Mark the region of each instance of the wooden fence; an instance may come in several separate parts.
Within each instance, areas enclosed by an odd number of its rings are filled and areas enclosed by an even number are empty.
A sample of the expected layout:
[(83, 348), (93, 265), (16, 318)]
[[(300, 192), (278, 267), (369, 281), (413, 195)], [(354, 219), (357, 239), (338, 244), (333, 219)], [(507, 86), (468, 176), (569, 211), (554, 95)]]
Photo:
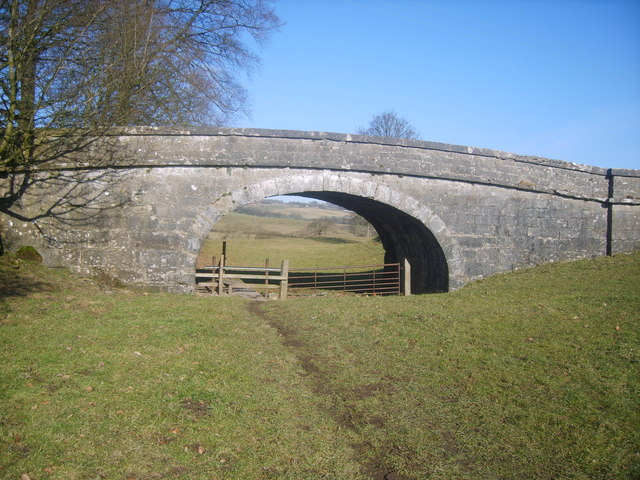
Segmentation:
[(279, 299), (285, 299), (290, 292), (299, 295), (313, 295), (323, 291), (336, 291), (375, 295), (409, 295), (411, 291), (411, 277), (410, 266), (407, 259), (400, 263), (383, 264), (379, 265), (349, 266), (307, 269), (289, 269), (289, 260), (283, 260), (280, 268), (270, 268), (268, 258), (264, 267), (242, 267), (225, 265), (225, 258), (223, 254), (218, 263), (198, 270), (196, 274), (196, 287), (218, 295), (231, 294), (247, 287), (256, 290), (264, 290), (264, 296), (269, 297), (269, 292), (275, 290)]
[(217, 265), (201, 268), (196, 273), (196, 288), (203, 287), (208, 289), (213, 295), (233, 294), (234, 288), (241, 288), (248, 284), (256, 290), (265, 290), (265, 296), (269, 296), (267, 291), (276, 290), (280, 299), (285, 299), (287, 295), (288, 277), (288, 260), (283, 260), (280, 268), (269, 268), (268, 259), (264, 267), (242, 267), (225, 265), (225, 258), (223, 254)]

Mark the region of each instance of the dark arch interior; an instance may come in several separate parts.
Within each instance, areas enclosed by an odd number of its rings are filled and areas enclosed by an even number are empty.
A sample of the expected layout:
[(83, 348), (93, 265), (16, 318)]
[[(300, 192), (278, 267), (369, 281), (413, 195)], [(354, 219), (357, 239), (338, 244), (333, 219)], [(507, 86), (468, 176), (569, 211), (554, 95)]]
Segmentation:
[(431, 293), (449, 291), (449, 274), (446, 259), (443, 251), (433, 234), (417, 219), (393, 207), (377, 201), (352, 195), (335, 192), (323, 192), (296, 193), (295, 195), (326, 201), (350, 210), (363, 217), (376, 229), (385, 250), (385, 263), (395, 263), (400, 261), (404, 258), (408, 259), (411, 265), (411, 288), (413, 293)]

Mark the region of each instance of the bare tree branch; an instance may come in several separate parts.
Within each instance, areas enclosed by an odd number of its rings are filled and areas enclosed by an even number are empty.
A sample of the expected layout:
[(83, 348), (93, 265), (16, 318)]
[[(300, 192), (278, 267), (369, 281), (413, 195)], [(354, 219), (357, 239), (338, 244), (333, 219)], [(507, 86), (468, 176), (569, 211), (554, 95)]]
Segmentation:
[[(110, 168), (116, 152), (108, 142), (94, 142), (112, 127), (134, 125), (200, 125), (223, 124), (244, 110), (246, 92), (237, 80), (239, 74), (251, 71), (258, 61), (250, 40), (258, 47), (279, 25), (279, 20), (271, 8), (262, 0), (0, 0), (0, 213), (25, 221), (39, 222), (47, 218), (87, 220), (93, 217), (92, 204), (100, 205), (100, 196), (87, 196), (81, 186), (114, 178), (123, 172)], [(52, 188), (59, 189), (59, 200), (39, 211), (27, 211), (21, 201), (27, 193), (41, 189), (50, 193)], [(90, 170), (77, 159), (97, 145), (105, 149), (102, 155), (94, 155)], [(63, 161), (69, 166), (63, 170), (51, 168), (52, 163)], [(70, 215), (73, 210), (86, 212), (79, 216)]]

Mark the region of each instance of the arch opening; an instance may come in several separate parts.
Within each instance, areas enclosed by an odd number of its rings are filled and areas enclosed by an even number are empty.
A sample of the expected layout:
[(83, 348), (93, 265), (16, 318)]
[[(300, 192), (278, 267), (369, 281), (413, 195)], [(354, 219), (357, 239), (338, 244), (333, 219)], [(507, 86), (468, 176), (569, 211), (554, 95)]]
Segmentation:
[(410, 196), (364, 176), (345, 176), (323, 171), (308, 174), (292, 175), (250, 183), (221, 196), (209, 207), (203, 220), (209, 223), (209, 230), (201, 232), (200, 245), (222, 217), (240, 207), (274, 196), (296, 196), (328, 202), (350, 211), (365, 219), (375, 230), (382, 244), (380, 255), (384, 257), (384, 263), (399, 263), (405, 258), (411, 263), (411, 291), (418, 294), (445, 292), (461, 286), (464, 275), (464, 263), (456, 241), (444, 222), (429, 207)]
[(411, 287), (413, 294), (445, 292), (449, 290), (449, 275), (448, 266), (444, 252), (433, 233), (419, 220), (392, 206), (375, 200), (345, 193), (324, 191), (315, 192), (300, 192), (295, 195), (324, 201), (338, 205), (359, 215), (369, 222), (377, 231), (385, 251), (385, 263), (396, 263), (406, 258), (411, 265)]
[(240, 205), (224, 214), (212, 227), (200, 248), (196, 262), (196, 269), (210, 265), (213, 258), (219, 259), (219, 254), (225, 251), (225, 260), (236, 266), (247, 267), (261, 265), (266, 259), (272, 264), (288, 259), (292, 269), (380, 264), (384, 263), (384, 250), (374, 228), (358, 215), (337, 205), (317, 199), (303, 198), (293, 195), (282, 195), (263, 198), (253, 202)]

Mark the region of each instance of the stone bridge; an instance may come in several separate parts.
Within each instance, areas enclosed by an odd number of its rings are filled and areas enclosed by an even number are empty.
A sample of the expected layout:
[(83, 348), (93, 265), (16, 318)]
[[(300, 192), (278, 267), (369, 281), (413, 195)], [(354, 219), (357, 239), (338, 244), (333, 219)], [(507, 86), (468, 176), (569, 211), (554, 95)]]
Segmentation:
[[(394, 262), (406, 257), (412, 265), (412, 284), (415, 293), (446, 291), (482, 277), (540, 263), (625, 252), (640, 248), (640, 170), (610, 170), (484, 149), (417, 141), (310, 132), (239, 129), (178, 129), (142, 127), (123, 130), (111, 138), (124, 158), (116, 181), (106, 182), (87, 156), (86, 171), (95, 181), (84, 184), (82, 196), (95, 197), (103, 207), (81, 220), (72, 213), (58, 215), (56, 238), (47, 240), (36, 234), (35, 225), (2, 218), (3, 228), (12, 248), (27, 244), (37, 247), (48, 266), (64, 266), (82, 274), (103, 273), (129, 284), (182, 292), (194, 292), (196, 258), (211, 229), (224, 215), (241, 206), (270, 196), (290, 194), (301, 195), (338, 204), (366, 218), (376, 228), (386, 252), (386, 261)], [(33, 193), (23, 201), (25, 212), (52, 203), (58, 194), (47, 189)], [(44, 230), (56, 227), (44, 218), (37, 226)]]

